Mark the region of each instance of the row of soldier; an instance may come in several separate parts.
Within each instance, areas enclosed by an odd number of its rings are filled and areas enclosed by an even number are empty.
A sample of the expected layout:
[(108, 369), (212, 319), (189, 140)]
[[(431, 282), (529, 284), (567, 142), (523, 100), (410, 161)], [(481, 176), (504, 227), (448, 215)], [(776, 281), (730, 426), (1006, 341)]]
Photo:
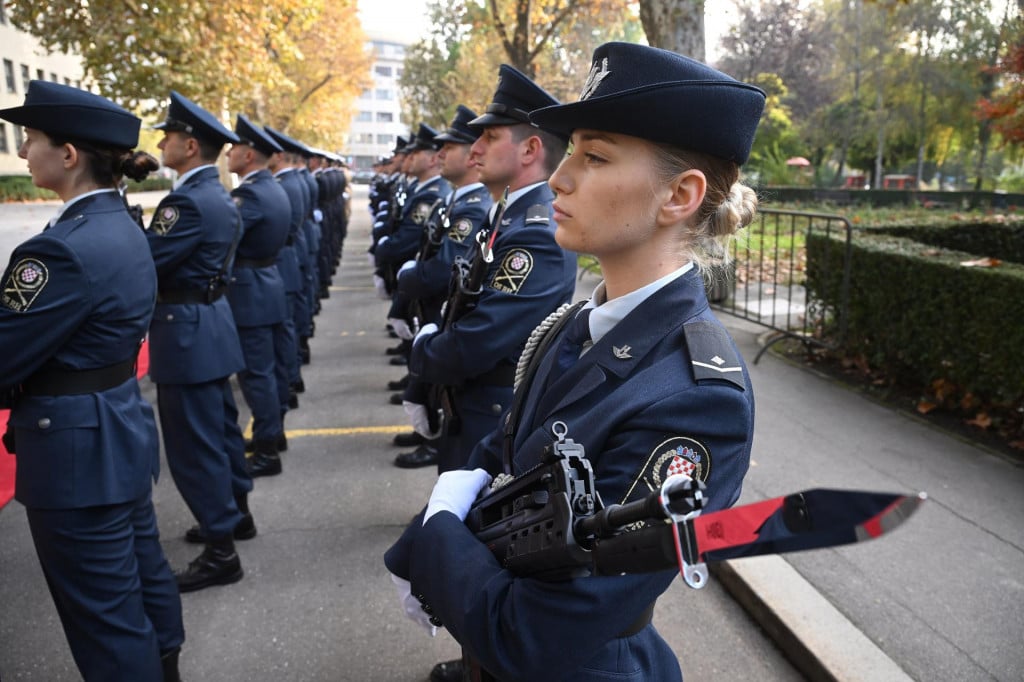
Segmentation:
[[(497, 90), (482, 116), (460, 103), (448, 128), (440, 133), (421, 123), (410, 141), (401, 140), (370, 188), (370, 210), (375, 219), (370, 254), (375, 289), (389, 304), (386, 323), (401, 342), (388, 350), (393, 365), (408, 365), (408, 375), (387, 385), (396, 391), (390, 402), (403, 406), (414, 431), (395, 436), (395, 445), (417, 447), (394, 458), (396, 467), (411, 468), (437, 465), (438, 474), (464, 468), (475, 445), (498, 426), (499, 418), (511, 406), (517, 361), (532, 331), (561, 306), (569, 302), (575, 292), (576, 256), (555, 243), (552, 203), (555, 195), (546, 182), (566, 152), (567, 140), (531, 124), (527, 112), (558, 103), (549, 93), (511, 66), (501, 65)], [(464, 679), (461, 660), (441, 662), (430, 673), (432, 682)]]
[[(159, 147), (164, 165), (179, 174), (171, 190), (158, 204), (148, 227), (115, 189), (123, 175), (139, 180), (159, 166), (153, 156), (130, 150), (137, 145), (140, 119), (102, 97), (68, 86), (32, 80), (23, 106), (4, 110), (0, 116), (27, 130), (19, 155), (26, 159), (35, 184), (56, 192), (65, 202), (43, 232), (15, 249), (6, 273), (0, 315), (12, 354), (0, 389), (0, 406), (13, 408), (5, 444), (18, 458), (16, 497), (26, 507), (35, 545), (76, 663), (85, 679), (179, 680), (177, 659), (184, 637), (180, 594), (240, 580), (244, 572), (234, 541), (253, 538), (258, 530), (247, 500), (256, 477), (281, 474), (285, 413), (298, 407), (317, 312), (340, 260), (348, 219), (348, 181), (339, 156), (310, 148), (283, 133), (238, 115), (233, 132), (197, 104), (172, 91)], [(159, 469), (156, 423), (133, 375), (141, 337), (147, 333), (165, 455), (174, 483), (197, 522), (184, 536), (205, 547), (184, 569), (172, 573), (159, 542), (150, 486)], [(253, 416), (252, 440), (245, 442), (230, 381), (234, 374)], [(240, 181), (229, 193), (221, 181), (217, 161), (227, 144), (227, 167)], [(122, 232), (136, 220), (135, 234)]]

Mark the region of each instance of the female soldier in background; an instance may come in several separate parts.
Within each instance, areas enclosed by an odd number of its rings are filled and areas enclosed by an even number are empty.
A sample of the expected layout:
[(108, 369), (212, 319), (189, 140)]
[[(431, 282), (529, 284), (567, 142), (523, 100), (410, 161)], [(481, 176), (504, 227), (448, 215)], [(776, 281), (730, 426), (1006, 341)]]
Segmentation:
[(35, 185), (54, 191), (65, 203), (41, 233), (16, 248), (4, 275), (0, 311), (0, 387), (12, 409), (6, 441), (18, 458), (15, 496), (25, 507), (36, 550), (78, 668), (86, 681), (178, 680), (177, 654), (184, 640), (180, 596), (160, 544), (150, 490), (159, 468), (159, 444), (152, 408), (141, 396), (134, 370), (137, 352), (148, 328), (156, 297), (156, 272), (143, 235), (115, 188), (123, 174), (138, 180), (154, 169), (147, 158), (129, 151), (137, 144), (141, 120), (104, 98), (70, 87), (35, 79), (30, 84), (23, 106), (0, 111), (0, 118), (27, 128), (19, 155), (26, 160)]
[(555, 583), (517, 576), (504, 568), (463, 523), (471, 503), (494, 476), (503, 472), (518, 475), (539, 464), (559, 421), (567, 427), (567, 436), (584, 446), (603, 502), (626, 503), (644, 497), (677, 470), (706, 482), (711, 511), (736, 502), (748, 466), (753, 428), (753, 398), (747, 371), (729, 334), (709, 310), (700, 270), (728, 254), (724, 245), (733, 232), (751, 221), (757, 206), (754, 192), (738, 182), (739, 166), (747, 159), (764, 103), (764, 93), (693, 60), (656, 48), (611, 42), (598, 48), (579, 102), (531, 111), (530, 120), (546, 129), (571, 135), (571, 153), (550, 178), (559, 245), (598, 257), (604, 279), (589, 302), (564, 328), (519, 387), (522, 417), (478, 443), (466, 469), (441, 475), (426, 508), (384, 558), (399, 587), (407, 615), (430, 628), (418, 600), (446, 627), (484, 672), (483, 680), (681, 680), (677, 658), (651, 624), (654, 602), (670, 586), (676, 571), (576, 578)]

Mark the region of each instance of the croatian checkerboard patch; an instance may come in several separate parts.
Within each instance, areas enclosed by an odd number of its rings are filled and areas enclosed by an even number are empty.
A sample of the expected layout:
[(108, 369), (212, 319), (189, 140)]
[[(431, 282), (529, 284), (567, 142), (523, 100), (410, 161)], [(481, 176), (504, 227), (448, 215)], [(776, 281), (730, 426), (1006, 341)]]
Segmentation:
[(494, 289), (514, 294), (519, 292), (533, 268), (533, 257), (529, 252), (523, 249), (514, 249), (505, 256), (493, 278), (491, 285)]
[(652, 491), (659, 489), (668, 477), (675, 474), (685, 474), (691, 478), (707, 482), (711, 469), (711, 457), (706, 447), (701, 443), (689, 437), (676, 436), (663, 440), (656, 445), (644, 463), (623, 499), (622, 504), (644, 498)]
[(4, 283), (2, 297), (0, 301), (4, 307), (17, 312), (24, 312), (28, 310), (48, 282), (48, 270), (44, 263), (34, 258), (25, 258), (18, 261), (12, 268), (6, 282)]
[(180, 215), (179, 210), (173, 206), (167, 206), (163, 207), (158, 207), (151, 224), (152, 230), (162, 236), (170, 232), (179, 219)]
[(473, 227), (472, 221), (468, 218), (461, 218), (454, 223), (450, 228), (448, 232), (448, 238), (458, 243), (463, 243), (472, 231)]

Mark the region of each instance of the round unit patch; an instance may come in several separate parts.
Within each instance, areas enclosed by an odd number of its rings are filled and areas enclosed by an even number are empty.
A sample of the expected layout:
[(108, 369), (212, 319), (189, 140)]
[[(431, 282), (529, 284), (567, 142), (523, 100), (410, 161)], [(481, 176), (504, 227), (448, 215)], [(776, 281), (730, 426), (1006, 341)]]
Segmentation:
[(468, 218), (461, 218), (453, 225), (452, 225), (447, 234), (450, 239), (458, 243), (462, 243), (469, 236), (472, 231), (473, 227), (472, 221)]
[(710, 455), (702, 444), (692, 439), (684, 437), (675, 437), (662, 442), (657, 446), (652, 454), (654, 461), (650, 471), (652, 481), (656, 487), (660, 487), (669, 476), (677, 474), (684, 474), (693, 479), (706, 481), (710, 472), (711, 464)]
[(493, 278), (492, 287), (497, 290), (515, 294), (520, 290), (533, 268), (533, 257), (528, 251), (521, 249), (514, 249), (505, 256)]
[(158, 209), (152, 220), (151, 227), (153, 231), (162, 236), (167, 234), (177, 222), (180, 216), (179, 210), (173, 206), (167, 206)]
[(27, 311), (48, 282), (48, 270), (42, 262), (34, 258), (24, 258), (17, 262), (12, 268), (3, 288), (2, 301), (4, 306), (17, 312)]

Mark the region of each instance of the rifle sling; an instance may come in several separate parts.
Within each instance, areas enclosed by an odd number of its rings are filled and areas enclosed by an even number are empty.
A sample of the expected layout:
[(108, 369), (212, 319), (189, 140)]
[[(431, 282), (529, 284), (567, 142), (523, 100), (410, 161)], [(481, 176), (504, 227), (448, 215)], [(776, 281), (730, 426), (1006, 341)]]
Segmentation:
[(570, 307), (549, 329), (531, 357), (522, 381), (515, 393), (505, 426), (503, 446), (503, 471), (508, 474), (512, 474), (512, 467), (514, 440), (522, 415), (522, 411), (540, 363), (562, 328), (569, 322), (588, 301), (583, 300)]

